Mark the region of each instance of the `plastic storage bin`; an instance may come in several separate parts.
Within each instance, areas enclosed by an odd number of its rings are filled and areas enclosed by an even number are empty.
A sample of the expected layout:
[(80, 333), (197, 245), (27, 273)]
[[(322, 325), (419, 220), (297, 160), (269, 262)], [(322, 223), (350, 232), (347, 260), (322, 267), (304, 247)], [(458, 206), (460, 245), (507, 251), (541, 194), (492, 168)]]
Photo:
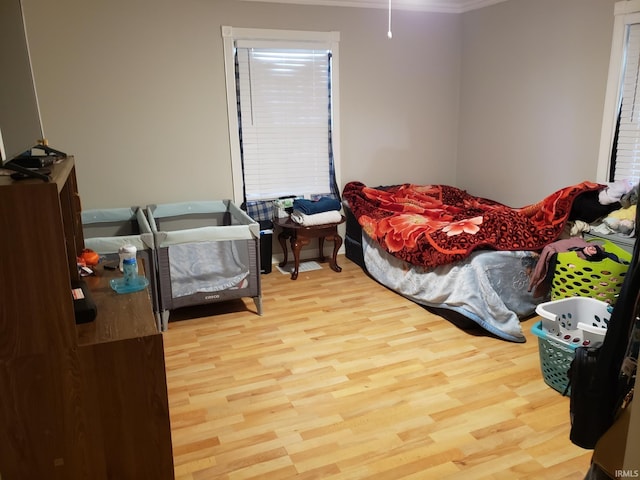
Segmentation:
[(568, 393), (568, 371), (575, 354), (575, 350), (579, 344), (567, 344), (553, 337), (549, 337), (542, 328), (542, 322), (538, 322), (532, 327), (532, 331), (538, 338), (540, 363), (542, 375), (545, 383), (557, 391), (563, 394)]
[(93, 250), (110, 262), (117, 262), (119, 258), (118, 251), (120, 247), (130, 244), (136, 247), (136, 257), (142, 261), (146, 278), (149, 282), (152, 304), (158, 326), (161, 330), (161, 322), (159, 310), (159, 297), (154, 238), (149, 224), (143, 209), (139, 207), (132, 207), (128, 208), (96, 209), (82, 211), (82, 219), (85, 247)]
[[(586, 297), (592, 297), (613, 304), (619, 293), (629, 266), (608, 258), (598, 261), (588, 261), (580, 258), (575, 251), (557, 253), (556, 262), (551, 288), (551, 300), (577, 296)], [(631, 254), (611, 242), (605, 240), (596, 242), (602, 245), (606, 252), (614, 254), (622, 261), (631, 262)]]
[(575, 349), (579, 346), (596, 345), (604, 340), (609, 319), (611, 306), (605, 302), (587, 297), (572, 297), (538, 304), (536, 311), (543, 319), (532, 326), (532, 331), (538, 338), (541, 367), (544, 382), (559, 392), (564, 394), (567, 390), (568, 380), (567, 372), (574, 357)]

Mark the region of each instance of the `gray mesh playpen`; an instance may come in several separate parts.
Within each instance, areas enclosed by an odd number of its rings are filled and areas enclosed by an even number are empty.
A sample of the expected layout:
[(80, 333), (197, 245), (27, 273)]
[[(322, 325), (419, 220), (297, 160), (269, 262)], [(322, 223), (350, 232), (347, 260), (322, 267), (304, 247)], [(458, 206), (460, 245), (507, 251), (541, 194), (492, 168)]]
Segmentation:
[(244, 297), (253, 297), (258, 314), (262, 314), (259, 243), (260, 237), (260, 226), (230, 200), (219, 200), (150, 205), (146, 209), (148, 222), (153, 233), (157, 263), (159, 292), (159, 307), (163, 331), (167, 329), (170, 311), (175, 308), (217, 302)]
[(97, 209), (82, 211), (82, 219), (85, 247), (93, 250), (110, 262), (117, 262), (119, 258), (118, 251), (120, 247), (130, 244), (136, 247), (138, 260), (143, 262), (145, 275), (149, 281), (151, 299), (159, 330), (162, 328), (159, 310), (159, 297), (154, 246), (154, 237), (143, 209), (138, 207), (125, 208)]

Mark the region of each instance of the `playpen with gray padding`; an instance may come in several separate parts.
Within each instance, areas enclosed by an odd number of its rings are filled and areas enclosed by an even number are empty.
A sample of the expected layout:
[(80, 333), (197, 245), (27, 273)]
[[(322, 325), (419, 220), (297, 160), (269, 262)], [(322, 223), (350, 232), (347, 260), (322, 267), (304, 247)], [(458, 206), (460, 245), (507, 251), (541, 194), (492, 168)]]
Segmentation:
[(262, 315), (262, 306), (260, 276), (260, 226), (256, 222), (230, 200), (219, 200), (149, 205), (146, 210), (148, 222), (153, 233), (157, 263), (159, 291), (159, 307), (162, 329), (166, 330), (171, 309), (247, 297), (254, 299), (258, 314)]

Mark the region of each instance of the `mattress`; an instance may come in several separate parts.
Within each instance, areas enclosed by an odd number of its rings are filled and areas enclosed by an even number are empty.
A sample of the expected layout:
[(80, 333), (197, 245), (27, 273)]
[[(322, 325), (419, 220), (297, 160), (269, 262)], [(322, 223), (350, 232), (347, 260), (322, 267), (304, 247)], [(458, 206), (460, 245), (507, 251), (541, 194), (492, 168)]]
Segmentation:
[(534, 298), (533, 293), (527, 291), (529, 276), (539, 257), (537, 253), (526, 251), (476, 251), (465, 260), (432, 268), (412, 265), (389, 254), (363, 232), (354, 216), (345, 204), (345, 214), (347, 218), (347, 232), (345, 238), (346, 256), (364, 269), (372, 278), (408, 299), (431, 309), (460, 326), (460, 316), (489, 333), (504, 340), (521, 343), (526, 341), (521, 325), (521, 320), (534, 315), (536, 306), (547, 298)]

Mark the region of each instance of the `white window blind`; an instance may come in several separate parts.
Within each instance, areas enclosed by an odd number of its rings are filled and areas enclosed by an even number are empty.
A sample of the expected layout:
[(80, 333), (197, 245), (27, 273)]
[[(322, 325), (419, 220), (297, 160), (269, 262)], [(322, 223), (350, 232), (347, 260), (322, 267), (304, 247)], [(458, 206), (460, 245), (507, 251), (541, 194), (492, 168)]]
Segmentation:
[(615, 151), (615, 160), (612, 164), (612, 180), (630, 179), (636, 184), (640, 178), (640, 77), (639, 73), (640, 63), (640, 24), (632, 24), (627, 26), (627, 38), (624, 67), (624, 72), (622, 82), (620, 111), (616, 136), (616, 143), (613, 147)]
[(330, 105), (330, 52), (326, 49), (282, 48), (256, 47), (246, 42), (237, 42), (236, 47), (237, 88), (245, 200), (266, 200), (288, 195), (310, 196), (316, 194), (326, 194), (331, 192), (330, 184), (329, 131), (331, 118)]

